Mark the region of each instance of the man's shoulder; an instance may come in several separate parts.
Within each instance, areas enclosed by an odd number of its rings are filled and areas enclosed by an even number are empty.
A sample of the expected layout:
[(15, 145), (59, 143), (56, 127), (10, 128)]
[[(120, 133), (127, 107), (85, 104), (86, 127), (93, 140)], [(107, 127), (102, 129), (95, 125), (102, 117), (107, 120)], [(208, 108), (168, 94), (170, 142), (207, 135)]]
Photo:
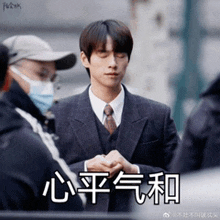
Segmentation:
[[(0, 145), (4, 148), (0, 150), (6, 149), (3, 151), (1, 151), (1, 156), (5, 158), (9, 164), (16, 162), (17, 163), (21, 163), (28, 164), (35, 163), (39, 161), (39, 157), (44, 162), (40, 164), (46, 164), (49, 153), (48, 152), (45, 148), (45, 145), (38, 135), (29, 127), (24, 125), (23, 126), (15, 130), (8, 131), (8, 132), (1, 136), (1, 140), (5, 140), (4, 145)], [(11, 153), (11, 156), (12, 161), (8, 160), (10, 156)], [(15, 158), (12, 155), (17, 155)]]
[(53, 113), (54, 111), (56, 112), (59, 108), (59, 111), (62, 107), (62, 110), (68, 110), (68, 109), (76, 106), (79, 102), (79, 100), (86, 96), (86, 92), (88, 91), (85, 91), (82, 93), (71, 96), (61, 99), (57, 100), (54, 105), (53, 105), (51, 109)]
[(194, 107), (189, 116), (189, 118), (190, 120), (195, 119), (196, 122), (197, 120), (197, 119), (201, 121), (201, 119), (205, 119), (210, 116), (212, 112), (216, 110), (218, 108), (216, 108), (218, 103), (216, 102), (215, 98), (211, 97), (206, 97), (204, 98), (198, 102), (198, 104)]
[(39, 154), (45, 154), (45, 146), (45, 142), (49, 143), (47, 139), (42, 138), (43, 135), (44, 137), (46, 133), (44, 133), (43, 128), (40, 121), (36, 118), (30, 114), (22, 110), (23, 109), (16, 108), (15, 111), (22, 122), (22, 124), (19, 128), (5, 132), (6, 136), (10, 137), (9, 139), (9, 143), (8, 141), (10, 148), (14, 148), (14, 150), (17, 150), (22, 152), (26, 152), (31, 155), (33, 155), (34, 158), (39, 156)]
[(220, 102), (215, 99), (218, 97), (214, 96), (209, 96), (204, 98), (194, 107), (194, 108), (191, 112), (187, 120), (187, 129), (188, 129), (195, 134), (196, 134), (199, 136), (204, 133), (208, 130), (210, 126), (212, 126), (214, 121), (216, 121), (215, 116), (216, 116), (215, 112), (220, 110), (219, 106)]
[(33, 137), (34, 132), (30, 124), (26, 121), (24, 117), (16, 111), (16, 110), (6, 103), (0, 101), (0, 118), (1, 122), (0, 127), (0, 146), (4, 148), (11, 149), (13, 153), (13, 151), (18, 151), (22, 148), (25, 148), (25, 152), (30, 149), (35, 140)]
[(149, 109), (155, 110), (166, 111), (170, 109), (171, 108), (167, 105), (163, 103), (156, 101), (152, 99), (147, 98), (136, 94), (133, 94), (129, 93), (129, 96), (132, 96), (131, 101), (138, 106), (143, 107), (143, 108), (146, 107), (151, 108)]
[(81, 97), (82, 93), (81, 93), (79, 94), (78, 94), (64, 98), (56, 101), (56, 104), (61, 105), (63, 106), (68, 105), (72, 103), (76, 103), (79, 99)]
[(12, 106), (9, 105), (11, 104), (6, 102), (0, 101), (0, 122), (1, 120), (0, 127), (0, 134), (4, 134), (6, 132), (13, 130), (15, 130), (22, 127), (24, 123), (24, 121), (22, 117), (18, 114)]

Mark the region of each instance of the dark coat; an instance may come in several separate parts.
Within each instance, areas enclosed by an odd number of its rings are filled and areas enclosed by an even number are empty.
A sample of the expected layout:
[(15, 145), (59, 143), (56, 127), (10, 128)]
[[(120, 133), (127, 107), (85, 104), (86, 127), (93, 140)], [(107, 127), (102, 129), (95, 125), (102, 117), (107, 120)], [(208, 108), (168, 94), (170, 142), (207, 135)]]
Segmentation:
[(220, 164), (220, 75), (218, 78), (212, 82), (208, 89), (201, 95), (201, 100), (199, 104), (193, 111), (190, 115), (187, 121), (181, 145), (178, 149), (172, 165), (172, 171), (182, 173), (203, 169), (219, 166)]
[[(27, 210), (31, 211), (42, 210), (55, 210), (82, 211), (83, 209), (82, 202), (78, 195), (73, 196), (69, 195), (69, 200), (65, 203), (56, 203), (52, 201), (50, 192), (51, 190), (48, 191), (47, 196), (43, 196), (43, 192), (47, 181), (51, 181), (52, 177), (56, 179), (55, 171), (58, 171), (65, 181), (68, 181), (71, 173), (68, 167), (59, 156), (58, 151), (53, 143), (52, 139), (46, 130), (52, 130), (41, 127), (46, 119), (35, 106), (28, 96), (19, 86), (16, 82), (14, 82), (10, 91), (4, 94), (3, 100), (0, 101), (0, 210)], [(56, 188), (55, 198), (64, 198), (64, 193), (70, 191), (68, 186), (56, 180), (55, 190)], [(75, 181), (73, 184), (77, 182), (75, 177)]]
[[(125, 87), (125, 100), (116, 148), (127, 160), (134, 164), (137, 164), (140, 168), (140, 173), (145, 175), (145, 181), (149, 180), (148, 174), (163, 171), (169, 170), (172, 157), (179, 140), (175, 126), (173, 121), (170, 117), (170, 110), (166, 105), (129, 93)], [(59, 143), (61, 155), (66, 161), (74, 172), (84, 171), (84, 161), (104, 153), (100, 141), (95, 121), (95, 115), (92, 109), (90, 102), (87, 88), (82, 94), (67, 98), (57, 103), (52, 110), (55, 115), (56, 123), (56, 133), (59, 137)], [(118, 193), (115, 196), (113, 202), (111, 199), (112, 194), (100, 194), (96, 205), (90, 206), (86, 209), (94, 211), (128, 211), (128, 200), (126, 196), (124, 197)], [(113, 208), (109, 208), (111, 201), (115, 204)]]

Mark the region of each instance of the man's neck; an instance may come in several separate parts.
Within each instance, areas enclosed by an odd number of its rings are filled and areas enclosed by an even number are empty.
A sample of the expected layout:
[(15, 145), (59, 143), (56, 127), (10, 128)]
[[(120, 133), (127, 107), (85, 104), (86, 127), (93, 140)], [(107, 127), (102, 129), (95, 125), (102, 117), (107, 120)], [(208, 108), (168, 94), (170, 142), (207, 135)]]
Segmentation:
[(95, 96), (107, 103), (109, 103), (115, 99), (117, 97), (121, 90), (121, 85), (120, 85), (116, 88), (105, 88), (107, 87), (101, 88), (102, 87), (96, 88), (96, 87), (92, 85), (91, 88), (92, 91)]

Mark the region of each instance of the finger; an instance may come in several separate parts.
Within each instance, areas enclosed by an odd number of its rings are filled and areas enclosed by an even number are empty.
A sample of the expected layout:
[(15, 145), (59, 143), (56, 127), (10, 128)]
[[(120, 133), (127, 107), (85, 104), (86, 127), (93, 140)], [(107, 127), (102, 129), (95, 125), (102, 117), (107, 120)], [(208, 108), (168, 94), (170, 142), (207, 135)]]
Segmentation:
[(115, 176), (115, 174), (117, 174), (121, 169), (122, 171), (123, 167), (119, 162), (117, 165), (112, 168), (109, 172), (109, 174), (110, 174), (108, 178), (113, 178), (111, 177)]
[(117, 162), (115, 160), (111, 161), (108, 160), (104, 158), (102, 160), (101, 158), (100, 164), (103, 164), (101, 165), (108, 167), (106, 168), (111, 168), (117, 165)]
[(104, 158), (104, 154), (100, 155), (96, 155), (95, 158), (103, 159)]
[(112, 150), (114, 151), (109, 152), (109, 154), (108, 154), (104, 157), (108, 160), (112, 161), (113, 160), (117, 161), (122, 157), (124, 157), (116, 150)]
[[(95, 172), (102, 172), (106, 170), (106, 162), (104, 158), (105, 157), (100, 156), (102, 155), (98, 155), (93, 158), (87, 161), (86, 166), (87, 164), (87, 169), (90, 173), (90, 171)], [(102, 164), (103, 162), (105, 165), (105, 166)]]

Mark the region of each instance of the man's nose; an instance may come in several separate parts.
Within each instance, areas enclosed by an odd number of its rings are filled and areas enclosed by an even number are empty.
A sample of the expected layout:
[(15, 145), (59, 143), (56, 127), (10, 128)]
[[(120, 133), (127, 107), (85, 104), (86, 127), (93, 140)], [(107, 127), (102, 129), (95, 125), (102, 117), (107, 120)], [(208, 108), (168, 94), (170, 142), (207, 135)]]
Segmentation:
[(117, 60), (115, 55), (113, 54), (112, 53), (109, 57), (109, 67), (114, 68), (118, 67), (117, 66)]

